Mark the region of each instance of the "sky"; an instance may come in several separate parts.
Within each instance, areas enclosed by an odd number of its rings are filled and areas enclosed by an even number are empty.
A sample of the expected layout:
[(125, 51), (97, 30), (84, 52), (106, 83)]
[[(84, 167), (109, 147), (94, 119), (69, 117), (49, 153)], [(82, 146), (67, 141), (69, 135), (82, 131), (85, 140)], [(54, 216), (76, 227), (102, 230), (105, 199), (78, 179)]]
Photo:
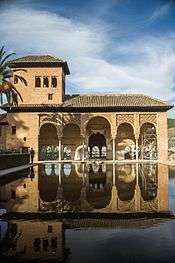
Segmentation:
[[(0, 0), (0, 46), (3, 44), (8, 52), (15, 52), (17, 57), (36, 54), (48, 54), (62, 58), (67, 61), (71, 71), (71, 75), (67, 77), (67, 85), (66, 92), (71, 94), (88, 93), (143, 93), (164, 100), (168, 100), (170, 103), (175, 104), (175, 1), (171, 0), (88, 0), (10, 0)], [(174, 117), (175, 110), (170, 111), (170, 117)]]

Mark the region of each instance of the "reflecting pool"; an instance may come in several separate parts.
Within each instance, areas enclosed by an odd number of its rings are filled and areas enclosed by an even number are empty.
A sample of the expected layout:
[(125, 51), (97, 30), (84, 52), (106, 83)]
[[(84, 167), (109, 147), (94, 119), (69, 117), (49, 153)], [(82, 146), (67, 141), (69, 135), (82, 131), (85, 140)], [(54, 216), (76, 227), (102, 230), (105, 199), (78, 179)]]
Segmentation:
[(174, 180), (172, 175), (169, 179), (169, 171), (168, 166), (155, 164), (124, 164), (120, 165), (110, 164), (105, 164), (97, 165), (96, 163), (88, 164), (56, 164), (52, 163), (35, 166), (25, 171), (10, 175), (10, 182), (8, 177), (1, 182), (0, 193), (0, 207), (5, 209), (9, 212), (62, 212), (70, 211), (73, 212), (96, 212), (103, 213), (136, 212), (150, 212), (155, 211), (159, 212), (174, 211), (174, 201), (173, 196)]
[[(8, 220), (1, 216), (0, 225), (0, 261), (5, 262), (83, 262), (139, 262), (155, 262), (175, 262), (175, 218), (148, 218), (144, 217), (140, 219), (133, 217), (141, 212), (148, 213), (175, 213), (175, 169), (164, 165), (150, 163), (140, 164), (100, 164), (95, 163), (83, 164), (69, 164), (47, 163), (23, 170), (0, 179), (0, 213), (15, 214), (15, 216)], [(51, 214), (63, 214), (61, 219), (52, 218), (19, 219), (17, 215), (33, 214)], [(83, 217), (65, 218), (66, 212), (73, 214), (98, 214), (98, 218)], [(123, 214), (123, 219), (105, 218), (102, 214), (114, 214)], [(129, 214), (134, 215), (129, 220), (124, 216)]]

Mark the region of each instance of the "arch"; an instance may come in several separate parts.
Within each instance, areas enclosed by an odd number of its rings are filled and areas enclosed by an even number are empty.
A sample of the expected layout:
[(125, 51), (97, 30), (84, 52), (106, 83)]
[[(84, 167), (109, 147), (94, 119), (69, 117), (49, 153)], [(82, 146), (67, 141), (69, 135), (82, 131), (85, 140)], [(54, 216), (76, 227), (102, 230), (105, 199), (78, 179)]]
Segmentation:
[(39, 152), (38, 150), (39, 156), (39, 160), (54, 160), (58, 159), (59, 152), (58, 141), (57, 129), (55, 125), (51, 123), (45, 123), (40, 127), (39, 138)]
[[(104, 117), (100, 116), (93, 116), (88, 122), (86, 126), (86, 132), (88, 139), (88, 143), (89, 157), (92, 158), (107, 158), (107, 143), (108, 141), (111, 137), (111, 125), (109, 121)], [(105, 147), (105, 151), (104, 149)]]
[(125, 122), (124, 122), (120, 124), (117, 129), (116, 144), (117, 153), (116, 155), (118, 160), (129, 159), (135, 159), (135, 144), (136, 144), (134, 132), (134, 128), (132, 124)]
[(139, 144), (140, 152), (140, 159), (144, 159), (153, 160), (157, 159), (157, 134), (156, 127), (153, 123), (147, 122), (145, 122), (140, 128)]
[(108, 122), (110, 126), (110, 130), (112, 126), (112, 125), (111, 121), (105, 116), (101, 115), (97, 115), (93, 116), (89, 116), (87, 120), (85, 121), (84, 125), (84, 129), (87, 130), (87, 127), (89, 123), (90, 123), (92, 119), (97, 118), (106, 120), (106, 122)]
[(75, 158), (75, 154), (76, 150), (82, 143), (82, 138), (80, 132), (80, 128), (77, 124), (73, 123), (69, 123), (65, 125), (62, 132), (62, 143), (63, 147), (64, 159), (69, 159), (74, 160)]

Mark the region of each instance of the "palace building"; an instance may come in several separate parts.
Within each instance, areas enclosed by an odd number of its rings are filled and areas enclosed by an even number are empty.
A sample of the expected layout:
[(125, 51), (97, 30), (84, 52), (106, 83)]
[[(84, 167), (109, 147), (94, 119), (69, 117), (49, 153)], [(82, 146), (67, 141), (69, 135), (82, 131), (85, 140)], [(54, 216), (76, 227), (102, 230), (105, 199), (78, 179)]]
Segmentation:
[(173, 107), (173, 106), (164, 101), (141, 94), (98, 94), (66, 95), (65, 90), (65, 84), (66, 76), (70, 74), (69, 68), (67, 62), (55, 57), (47, 55), (41, 56), (28, 56), (16, 59), (9, 63), (10, 67), (24, 69), (17, 74), (20, 75), (26, 80), (26, 85), (18, 80), (14, 74), (13, 82), (23, 98), (23, 102), (19, 101), (19, 105), (10, 107), (7, 105), (0, 107), (7, 112), (5, 123), (7, 124), (0, 127), (1, 131), (0, 141), (6, 149), (23, 149), (23, 151), (31, 147), (36, 151), (35, 160), (69, 160), (84, 161), (94, 159), (104, 159), (113, 161), (129, 159), (130, 160), (157, 160), (162, 163), (168, 159), (167, 111)]

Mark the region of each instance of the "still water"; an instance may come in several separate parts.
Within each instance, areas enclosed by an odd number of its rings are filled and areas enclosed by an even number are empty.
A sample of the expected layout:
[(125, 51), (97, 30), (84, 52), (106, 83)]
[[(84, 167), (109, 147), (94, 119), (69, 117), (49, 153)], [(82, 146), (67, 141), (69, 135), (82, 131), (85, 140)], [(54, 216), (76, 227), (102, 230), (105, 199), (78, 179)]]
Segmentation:
[[(156, 218), (150, 219), (125, 219), (125, 214), (142, 212), (149, 213), (156, 213), (163, 212), (175, 214), (175, 170), (164, 165), (147, 164), (99, 165), (95, 164), (44, 164), (12, 174), (0, 180), (0, 207), (2, 213), (15, 212), (15, 215), (23, 213), (46, 213), (51, 212), (63, 214), (67, 212), (75, 213), (97, 213), (101, 215), (98, 219), (82, 218), (67, 219), (63, 216), (62, 220), (52, 218), (48, 220), (21, 220), (17, 219), (1, 220), (0, 237), (0, 259), (9, 262), (37, 261), (68, 262), (147, 262), (175, 262), (175, 219), (160, 219)], [(103, 213), (123, 213), (123, 219), (103, 219)]]

